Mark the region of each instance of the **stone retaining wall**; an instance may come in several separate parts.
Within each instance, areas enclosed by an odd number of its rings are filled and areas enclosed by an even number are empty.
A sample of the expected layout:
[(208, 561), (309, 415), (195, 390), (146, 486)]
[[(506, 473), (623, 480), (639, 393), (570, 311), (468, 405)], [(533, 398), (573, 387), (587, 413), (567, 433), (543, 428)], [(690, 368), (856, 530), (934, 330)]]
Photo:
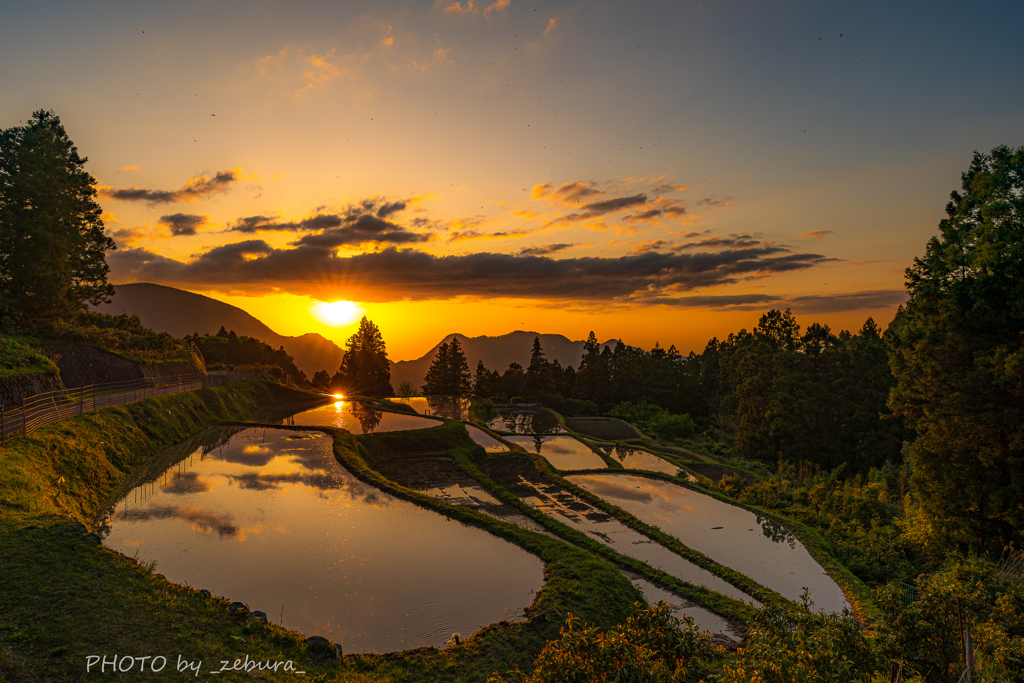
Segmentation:
[(0, 402), (7, 411), (20, 406), (25, 398), (40, 393), (57, 390), (64, 388), (59, 375), (55, 373), (22, 373), (11, 375), (0, 375)]
[(195, 371), (188, 362), (171, 362), (143, 365), (126, 359), (98, 348), (86, 345), (49, 345), (42, 350), (50, 356), (58, 354), (57, 364), (65, 387), (70, 389), (89, 385), (177, 375)]

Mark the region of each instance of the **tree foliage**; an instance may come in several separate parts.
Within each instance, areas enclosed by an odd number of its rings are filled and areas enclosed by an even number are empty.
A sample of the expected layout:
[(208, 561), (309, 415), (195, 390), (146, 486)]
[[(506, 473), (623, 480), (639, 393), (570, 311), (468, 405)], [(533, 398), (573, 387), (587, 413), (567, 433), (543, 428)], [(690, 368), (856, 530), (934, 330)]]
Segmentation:
[(85, 301), (94, 305), (109, 301), (114, 289), (106, 280), (109, 269), (105, 260), (105, 251), (116, 248), (113, 241), (105, 236), (100, 207), (96, 201), (96, 181), (84, 168), (87, 159), (80, 155), (53, 111), (35, 111), (26, 125), (0, 131), (0, 324), (5, 329), (28, 326), (36, 327), (54, 320), (67, 319), (85, 308)]
[(346, 347), (338, 373), (332, 379), (332, 384), (349, 393), (357, 393), (369, 396), (393, 396), (393, 389), (390, 383), (390, 362), (387, 356), (385, 343), (378, 327), (365, 316), (361, 320), (358, 330), (346, 341)]
[(937, 235), (930, 240), (924, 254), (905, 273), (910, 298), (891, 326), (892, 368), (896, 381), (890, 401), (893, 411), (905, 417), (918, 435), (907, 451), (914, 470), (914, 481), (925, 510), (940, 533), (963, 546), (998, 549), (1010, 541), (1024, 541), (1024, 275), (1024, 148), (997, 147), (989, 154), (976, 153), (969, 169), (962, 176), (962, 191), (953, 191)]
[(422, 389), (425, 395), (446, 396), (465, 395), (470, 393), (472, 387), (468, 362), (457, 337), (453, 337), (450, 343), (442, 343), (438, 349), (438, 353), (428, 369)]

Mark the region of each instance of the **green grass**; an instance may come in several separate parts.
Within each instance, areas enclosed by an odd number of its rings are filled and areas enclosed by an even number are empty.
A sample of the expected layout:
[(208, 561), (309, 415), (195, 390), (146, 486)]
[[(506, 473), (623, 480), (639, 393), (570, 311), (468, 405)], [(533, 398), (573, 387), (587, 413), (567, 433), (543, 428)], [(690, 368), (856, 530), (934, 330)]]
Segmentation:
[(7, 375), (33, 373), (56, 374), (58, 370), (54, 361), (36, 349), (33, 344), (33, 340), (29, 338), (0, 335), (0, 376)]

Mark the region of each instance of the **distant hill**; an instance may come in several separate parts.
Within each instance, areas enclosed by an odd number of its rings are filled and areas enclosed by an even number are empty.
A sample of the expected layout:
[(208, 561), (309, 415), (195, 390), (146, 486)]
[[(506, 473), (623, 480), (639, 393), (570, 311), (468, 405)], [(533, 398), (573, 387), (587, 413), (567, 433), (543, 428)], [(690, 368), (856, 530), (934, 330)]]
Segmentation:
[[(468, 360), (471, 372), (475, 372), (477, 362), (482, 360), (487, 369), (504, 372), (512, 362), (517, 362), (526, 369), (530, 362), (533, 339), (538, 336), (547, 361), (558, 360), (563, 367), (571, 365), (577, 369), (584, 352), (584, 341), (573, 341), (562, 335), (520, 331), (516, 331), (504, 335), (493, 337), (488, 336), (468, 337), (461, 334), (451, 334), (442, 339), (429, 352), (419, 359), (392, 363), (391, 374), (392, 386), (397, 390), (402, 381), (408, 381), (416, 391), (420, 390), (429, 367), (436, 356), (440, 345), (457, 337)], [(616, 342), (611, 340), (601, 345), (614, 349)]]
[(294, 359), (296, 366), (310, 378), (318, 370), (326, 370), (333, 375), (340, 366), (343, 350), (333, 342), (316, 333), (310, 333), (297, 337), (279, 335), (256, 318), (238, 308), (205, 296), (157, 284), (137, 283), (131, 284), (115, 285), (115, 295), (110, 303), (94, 308), (101, 313), (138, 315), (143, 324), (159, 332), (166, 332), (178, 338), (194, 333), (215, 334), (222, 325), (237, 334), (256, 338), (275, 348), (283, 346)]

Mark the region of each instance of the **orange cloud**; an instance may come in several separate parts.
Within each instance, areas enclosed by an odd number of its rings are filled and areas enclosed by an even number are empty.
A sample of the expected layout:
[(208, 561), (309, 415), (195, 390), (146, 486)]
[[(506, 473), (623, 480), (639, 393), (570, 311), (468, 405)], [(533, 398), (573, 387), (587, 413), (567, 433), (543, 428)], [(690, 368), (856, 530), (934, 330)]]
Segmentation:
[(491, 239), (506, 239), (523, 237), (532, 233), (532, 230), (526, 229), (502, 231), (491, 233), (484, 233), (473, 229), (450, 232), (447, 242), (459, 242), (472, 240)]
[(554, 18), (550, 18), (548, 24), (547, 28), (543, 31), (543, 35), (547, 35), (556, 29), (558, 25), (559, 18), (555, 17)]
[(131, 164), (133, 165), (126, 165), (118, 169), (118, 172), (141, 171), (141, 167), (138, 165)]
[(834, 231), (828, 230), (817, 230), (798, 235), (798, 239), (802, 240), (806, 240), (810, 239), (815, 240), (824, 241), (826, 235), (834, 234)]

